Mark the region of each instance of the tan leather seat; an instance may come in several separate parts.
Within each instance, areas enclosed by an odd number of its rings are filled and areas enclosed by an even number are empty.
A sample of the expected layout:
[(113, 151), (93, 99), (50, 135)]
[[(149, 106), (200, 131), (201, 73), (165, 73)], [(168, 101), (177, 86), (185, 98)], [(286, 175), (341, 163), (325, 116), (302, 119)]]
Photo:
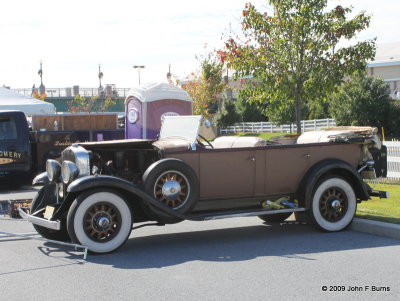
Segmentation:
[(223, 136), (216, 138), (212, 143), (215, 149), (216, 148), (232, 148), (253, 147), (258, 147), (265, 146), (267, 145), (267, 141), (263, 139), (258, 137), (244, 136), (241, 137), (237, 136)]
[(166, 153), (181, 151), (187, 150), (191, 148), (191, 144), (189, 140), (182, 138), (163, 138), (165, 139), (161, 139), (154, 142), (153, 145), (154, 146), (163, 151)]

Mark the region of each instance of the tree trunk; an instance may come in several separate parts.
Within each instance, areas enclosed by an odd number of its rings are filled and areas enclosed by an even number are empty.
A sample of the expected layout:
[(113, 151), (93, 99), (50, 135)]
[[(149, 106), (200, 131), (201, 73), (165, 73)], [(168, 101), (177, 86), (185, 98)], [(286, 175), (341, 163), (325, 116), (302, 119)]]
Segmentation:
[(299, 95), (296, 95), (296, 101), (295, 99), (296, 106), (295, 110), (296, 118), (297, 134), (301, 134), (302, 129), (301, 128), (301, 100)]
[(295, 99), (295, 103), (296, 109), (295, 108), (296, 120), (297, 130), (297, 134), (301, 134), (302, 129), (301, 128), (301, 119), (302, 113), (301, 115), (302, 101), (302, 90), (303, 82), (300, 80), (298, 80), (297, 83)]

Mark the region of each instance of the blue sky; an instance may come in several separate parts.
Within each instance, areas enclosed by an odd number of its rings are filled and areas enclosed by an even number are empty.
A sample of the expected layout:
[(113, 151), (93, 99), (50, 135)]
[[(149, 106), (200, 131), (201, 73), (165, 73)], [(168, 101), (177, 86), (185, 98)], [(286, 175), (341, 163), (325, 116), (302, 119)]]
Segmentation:
[[(40, 60), (43, 60), (43, 72), (44, 84), (50, 88), (78, 85), (82, 87), (98, 87), (97, 71), (100, 62), (104, 74), (103, 83), (115, 84), (119, 87), (132, 87), (138, 83), (137, 72), (131, 67), (135, 65), (146, 65), (145, 69), (141, 71), (141, 82), (165, 81), (168, 65), (172, 64), (172, 72), (174, 76), (181, 79), (198, 69), (198, 63), (195, 56), (205, 53), (205, 44), (209, 51), (222, 46), (221, 36), (228, 31), (231, 23), (234, 28), (238, 28), (241, 12), (247, 0), (213, 0), (191, 1), (185, 0), (154, 1), (118, 0), (111, 1), (97, 0), (58, 0), (16, 0), (3, 2), (1, 7), (0, 32), (2, 40), (0, 54), (0, 83), (15, 88), (30, 87), (34, 84), (39, 85), (40, 80), (37, 74)], [(364, 10), (373, 15), (370, 28), (358, 37), (361, 39), (377, 37), (377, 43), (400, 42), (400, 0), (387, 0), (378, 2), (373, 0), (331, 0), (330, 5), (353, 5), (355, 13)], [(268, 10), (265, 0), (252, 0), (260, 10)]]

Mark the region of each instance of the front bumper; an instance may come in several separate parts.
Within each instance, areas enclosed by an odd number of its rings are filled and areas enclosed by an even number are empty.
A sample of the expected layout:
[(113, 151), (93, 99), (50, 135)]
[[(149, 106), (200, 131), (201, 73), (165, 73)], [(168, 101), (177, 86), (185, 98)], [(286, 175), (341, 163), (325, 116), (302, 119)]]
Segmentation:
[(21, 217), (25, 220), (32, 223), (33, 224), (37, 225), (54, 230), (60, 230), (61, 228), (61, 222), (59, 221), (52, 221), (42, 218), (37, 217), (32, 215), (30, 215), (25, 212), (24, 212), (22, 208), (19, 208), (18, 210)]

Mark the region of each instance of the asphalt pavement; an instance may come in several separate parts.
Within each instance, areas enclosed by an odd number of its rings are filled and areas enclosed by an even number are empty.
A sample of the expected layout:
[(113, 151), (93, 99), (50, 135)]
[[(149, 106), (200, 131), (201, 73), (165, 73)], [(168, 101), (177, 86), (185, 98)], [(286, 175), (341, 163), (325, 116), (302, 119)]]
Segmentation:
[[(134, 230), (126, 244), (115, 253), (100, 255), (89, 254), (87, 260), (83, 260), (82, 253), (73, 248), (35, 240), (0, 240), (0, 289), (3, 300), (135, 300), (339, 300), (400, 300), (400, 251), (399, 240), (351, 231), (335, 233), (322, 233), (307, 225), (291, 224), (268, 226), (255, 217), (202, 222), (184, 222), (163, 227), (147, 227)], [(24, 221), (1, 218), (0, 231), (7, 232), (29, 233), (33, 231), (32, 226)]]
[[(291, 223), (280, 225), (265, 225), (257, 217), (200, 222), (184, 222), (163, 227), (147, 227), (134, 230), (125, 245), (115, 253), (100, 255), (89, 254), (85, 261), (83, 253), (73, 248), (36, 240), (19, 240), (15, 238), (6, 238), (0, 234), (0, 291), (2, 300), (106, 300), (272, 300), (400, 300), (400, 240), (358, 232), (350, 230), (337, 233), (322, 233), (307, 225)], [(35, 233), (32, 225), (24, 221), (0, 216), (0, 232)], [(27, 188), (16, 192), (32, 197), (37, 188)], [(15, 196), (13, 192), (0, 194), (1, 198)]]

